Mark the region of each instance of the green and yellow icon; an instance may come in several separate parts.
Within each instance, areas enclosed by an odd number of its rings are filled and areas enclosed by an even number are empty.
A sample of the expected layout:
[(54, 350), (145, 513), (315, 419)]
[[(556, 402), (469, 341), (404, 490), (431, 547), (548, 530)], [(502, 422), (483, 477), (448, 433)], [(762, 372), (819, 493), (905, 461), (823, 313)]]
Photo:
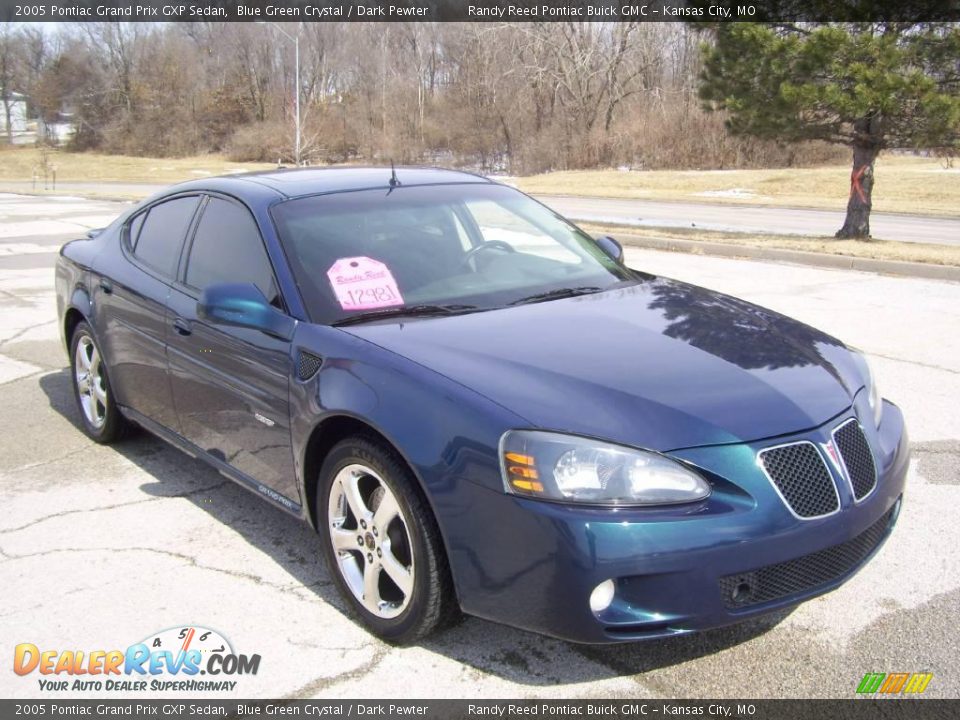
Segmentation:
[(925, 691), (933, 677), (932, 673), (866, 673), (856, 689), (856, 694), (919, 694)]

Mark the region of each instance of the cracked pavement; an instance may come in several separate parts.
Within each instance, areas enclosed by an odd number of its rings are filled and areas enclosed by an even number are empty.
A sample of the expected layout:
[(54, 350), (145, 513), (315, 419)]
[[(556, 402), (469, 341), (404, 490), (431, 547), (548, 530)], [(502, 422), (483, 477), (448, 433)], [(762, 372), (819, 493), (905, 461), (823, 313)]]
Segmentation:
[[(913, 444), (914, 460), (900, 524), (877, 558), (842, 588), (796, 609), (739, 626), (688, 637), (618, 646), (582, 647), (472, 619), (418, 646), (398, 649), (375, 640), (348, 616), (320, 559), (318, 540), (311, 530), (187, 456), (143, 432), (111, 448), (95, 445), (82, 435), (56, 327), (52, 268), (57, 246), (77, 227), (122, 210), (121, 203), (0, 196), (0, 428), (0, 588), (0, 650), (9, 657), (21, 641), (56, 650), (122, 648), (164, 628), (190, 623), (214, 628), (230, 639), (238, 652), (262, 655), (259, 674), (239, 678), (235, 697), (412, 698), (440, 697), (673, 698), (850, 697), (864, 672), (933, 672), (927, 696), (960, 698), (960, 650), (955, 631), (960, 617), (960, 555), (952, 551), (960, 536), (952, 510), (960, 504), (960, 415), (960, 284), (632, 249), (626, 252), (632, 266), (735, 294), (806, 321), (868, 352), (883, 393), (903, 407)], [(0, 697), (58, 697), (39, 690), (37, 675), (21, 677), (0, 668)]]

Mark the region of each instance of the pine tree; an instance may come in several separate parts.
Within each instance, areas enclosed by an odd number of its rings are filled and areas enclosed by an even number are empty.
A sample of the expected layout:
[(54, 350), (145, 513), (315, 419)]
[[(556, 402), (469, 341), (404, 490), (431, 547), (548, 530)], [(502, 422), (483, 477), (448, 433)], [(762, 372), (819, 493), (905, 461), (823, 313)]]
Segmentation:
[(704, 44), (704, 65), (699, 93), (709, 108), (728, 111), (728, 127), (732, 132), (785, 141), (823, 140), (852, 147), (853, 163), (845, 224), (835, 235), (839, 238), (868, 238), (875, 160), (883, 149), (900, 148), (954, 152), (960, 145), (960, 27), (954, 23), (865, 22), (861, 23), (729, 23), (712, 26), (713, 41)]

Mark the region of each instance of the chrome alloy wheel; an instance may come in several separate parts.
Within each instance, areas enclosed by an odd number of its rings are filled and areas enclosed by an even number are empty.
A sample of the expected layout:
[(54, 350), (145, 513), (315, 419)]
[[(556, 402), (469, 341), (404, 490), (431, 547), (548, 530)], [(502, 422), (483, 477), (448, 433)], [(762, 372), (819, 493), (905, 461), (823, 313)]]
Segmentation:
[(414, 569), (413, 548), (407, 520), (394, 494), (381, 477), (370, 468), (359, 464), (351, 464), (339, 471), (333, 481), (328, 501), (328, 520), (331, 539), (339, 571), (353, 595), (369, 612), (380, 618), (389, 619), (397, 617), (409, 605), (414, 585)]
[(83, 335), (77, 343), (75, 361), (75, 380), (80, 400), (80, 404), (88, 422), (96, 429), (100, 429), (106, 421), (107, 407), (107, 395), (102, 363), (99, 353), (91, 338), (87, 335)]

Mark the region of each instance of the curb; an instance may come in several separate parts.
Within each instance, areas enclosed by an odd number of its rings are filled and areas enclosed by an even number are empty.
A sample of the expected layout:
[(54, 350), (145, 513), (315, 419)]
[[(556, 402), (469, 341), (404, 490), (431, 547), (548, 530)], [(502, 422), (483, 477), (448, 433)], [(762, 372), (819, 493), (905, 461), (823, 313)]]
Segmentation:
[[(715, 207), (807, 211), (821, 213), (839, 213), (842, 218), (844, 208), (839, 210), (834, 206), (820, 206), (762, 203), (743, 201), (727, 201), (697, 196), (663, 198), (638, 196), (634, 197), (601, 195), (580, 195), (565, 193), (543, 193), (526, 191), (518, 186), (515, 187), (535, 198), (559, 198), (577, 200), (595, 200), (634, 201), (642, 203), (685, 204), (701, 205)], [(945, 214), (934, 212), (918, 213), (903, 211), (871, 211), (871, 218), (878, 216), (889, 217), (945, 219), (950, 220), (960, 219), (956, 214)]]
[(622, 239), (626, 246), (724, 257), (784, 262), (819, 267), (877, 273), (899, 276), (960, 282), (960, 266), (949, 266), (903, 261), (882, 260), (775, 248), (764, 248), (703, 241), (641, 237), (618, 233), (618, 239)]

